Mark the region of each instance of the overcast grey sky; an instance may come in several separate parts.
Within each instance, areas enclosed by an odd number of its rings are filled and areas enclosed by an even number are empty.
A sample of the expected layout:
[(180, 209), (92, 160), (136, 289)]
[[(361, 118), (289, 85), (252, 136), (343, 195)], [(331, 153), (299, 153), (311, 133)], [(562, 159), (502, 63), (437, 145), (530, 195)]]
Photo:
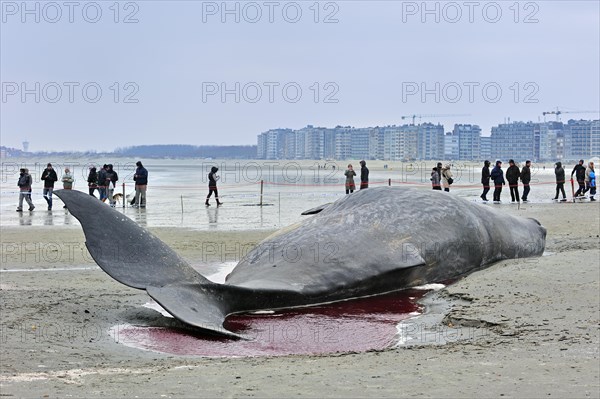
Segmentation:
[[(307, 124), (330, 127), (337, 125), (370, 126), (403, 123), (401, 115), (463, 115), (421, 118), (421, 122), (443, 123), (449, 132), (454, 123), (477, 123), (488, 136), (492, 126), (507, 120), (538, 120), (544, 111), (555, 109), (582, 111), (600, 109), (600, 1), (470, 1), (446, 2), (304, 1), (212, 2), (190, 1), (82, 1), (32, 2), (2, 1), (1, 50), (1, 145), (20, 148), (24, 138), (30, 141), (30, 150), (109, 150), (123, 146), (173, 143), (203, 145), (256, 144), (256, 134), (277, 127), (301, 128)], [(574, 114), (561, 117), (592, 119), (598, 114)]]

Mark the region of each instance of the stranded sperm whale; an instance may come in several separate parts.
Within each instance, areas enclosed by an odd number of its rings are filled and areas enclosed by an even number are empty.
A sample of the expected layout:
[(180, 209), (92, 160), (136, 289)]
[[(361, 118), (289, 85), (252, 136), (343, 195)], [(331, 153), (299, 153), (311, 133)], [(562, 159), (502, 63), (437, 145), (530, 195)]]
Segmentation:
[(507, 215), (443, 192), (405, 188), (380, 187), (361, 190), (338, 200), (301, 222), (278, 231), (264, 240), (244, 256), (222, 284), (213, 283), (198, 273), (162, 241), (124, 215), (85, 193), (72, 190), (58, 190), (53, 192), (62, 199), (71, 213), (81, 222), (85, 235), (87, 248), (98, 265), (115, 280), (134, 288), (143, 289), (173, 316), (186, 323), (212, 332), (232, 337), (244, 337), (223, 326), (229, 314), (263, 310), (307, 306), (385, 293), (428, 283), (439, 282), (459, 277), (504, 259), (538, 256), (544, 252), (546, 230), (536, 220)]

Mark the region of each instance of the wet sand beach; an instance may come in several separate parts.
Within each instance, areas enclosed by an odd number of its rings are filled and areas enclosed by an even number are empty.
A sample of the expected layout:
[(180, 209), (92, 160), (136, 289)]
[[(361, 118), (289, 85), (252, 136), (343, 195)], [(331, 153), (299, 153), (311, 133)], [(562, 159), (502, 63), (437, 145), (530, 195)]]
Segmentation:
[[(435, 301), (448, 303), (451, 307), (437, 318), (419, 317), (404, 325), (412, 338), (406, 344), (380, 351), (313, 356), (309, 355), (243, 358), (208, 358), (172, 355), (136, 349), (122, 344), (109, 328), (124, 323), (144, 325), (161, 323), (162, 316), (142, 306), (150, 300), (146, 293), (117, 283), (97, 267), (83, 248), (84, 236), (78, 224), (61, 226), (26, 226), (2, 227), (1, 314), (0, 390), (3, 397), (366, 397), (600, 397), (600, 211), (598, 203), (553, 203), (498, 206), (499, 211), (537, 219), (548, 229), (546, 255), (535, 259), (506, 260), (471, 275), (435, 293)], [(272, 230), (226, 231), (198, 231), (186, 228), (150, 227), (152, 231), (205, 273), (217, 272), (220, 264), (234, 261), (244, 250), (267, 236)], [(207, 247), (207, 242), (221, 245)]]

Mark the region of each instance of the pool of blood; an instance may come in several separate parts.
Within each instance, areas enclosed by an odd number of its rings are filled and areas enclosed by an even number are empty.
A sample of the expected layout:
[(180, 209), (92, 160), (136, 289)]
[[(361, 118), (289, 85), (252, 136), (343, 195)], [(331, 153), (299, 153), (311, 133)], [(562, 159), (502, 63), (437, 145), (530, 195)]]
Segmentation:
[(376, 349), (383, 349), (395, 343), (394, 338), (398, 332), (396, 327), (399, 322), (415, 315), (422, 308), (416, 302), (428, 291), (424, 290), (405, 290), (389, 294), (311, 307), (276, 311), (272, 313), (233, 315), (226, 320), (225, 328), (251, 338), (247, 340), (226, 338), (174, 328), (124, 325), (115, 327), (118, 331), (118, 341), (125, 345), (147, 350), (176, 355), (219, 357), (272, 356), (295, 354), (324, 354), (340, 352), (360, 352)]

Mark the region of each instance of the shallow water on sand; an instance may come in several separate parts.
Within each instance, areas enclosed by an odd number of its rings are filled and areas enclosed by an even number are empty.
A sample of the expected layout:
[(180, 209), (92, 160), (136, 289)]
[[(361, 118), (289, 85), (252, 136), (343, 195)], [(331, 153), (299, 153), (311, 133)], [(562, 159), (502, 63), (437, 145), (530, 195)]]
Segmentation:
[[(204, 230), (238, 230), (279, 228), (302, 220), (301, 211), (336, 200), (345, 195), (343, 172), (348, 162), (302, 161), (265, 161), (149, 160), (144, 163), (149, 172), (147, 208), (139, 209), (130, 207), (125, 198), (114, 208), (145, 227), (180, 227)], [(28, 159), (18, 160), (2, 161), (0, 181), (0, 216), (3, 226), (61, 226), (78, 225), (77, 221), (64, 209), (61, 201), (54, 196), (53, 210), (49, 212), (42, 194), (42, 183), (39, 179), (46, 161)], [(431, 190), (429, 178), (434, 161), (409, 163), (370, 161), (370, 187), (393, 185)], [(455, 164), (453, 171), (455, 180), (450, 193), (476, 202), (481, 202), (480, 163)], [(535, 169), (530, 196), (531, 203), (550, 202), (555, 190), (553, 169), (549, 166)], [(32, 212), (15, 213), (18, 200), (17, 184), (19, 167), (28, 167), (34, 179), (32, 198), (36, 209)], [(73, 160), (52, 160), (60, 180), (64, 166), (69, 166), (76, 179), (74, 189), (87, 192), (86, 178), (89, 165), (98, 165), (105, 161), (77, 159)], [(115, 193), (122, 193), (126, 197), (134, 191), (132, 176), (136, 160), (130, 159), (112, 161), (120, 177)], [(223, 207), (217, 207), (214, 198), (210, 201), (212, 206), (206, 207), (204, 203), (207, 192), (207, 173), (213, 165), (219, 166), (221, 179), (218, 185)], [(502, 206), (518, 206), (510, 203), (509, 191), (505, 186)], [(571, 198), (570, 182), (566, 184), (567, 197)], [(261, 198), (261, 179), (263, 193)]]

